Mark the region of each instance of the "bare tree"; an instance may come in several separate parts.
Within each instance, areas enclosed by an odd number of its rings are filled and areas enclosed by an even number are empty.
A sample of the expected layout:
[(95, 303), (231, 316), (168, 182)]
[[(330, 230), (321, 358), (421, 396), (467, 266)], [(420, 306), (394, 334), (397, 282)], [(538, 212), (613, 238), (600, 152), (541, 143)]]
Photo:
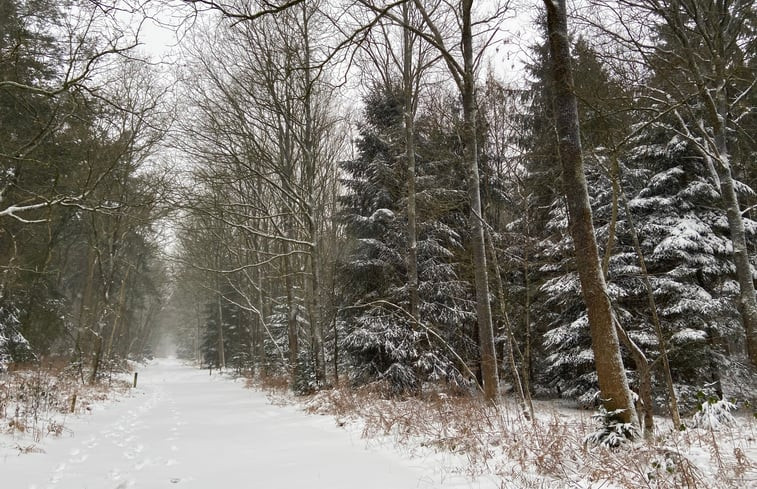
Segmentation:
[[(339, 132), (331, 110), (329, 86), (324, 77), (317, 40), (321, 34), (318, 8), (300, 4), (278, 14), (251, 22), (234, 24), (223, 18), (217, 26), (218, 32), (199, 39), (192, 55), (201, 83), (192, 88), (187, 97), (200, 109), (182, 134), (192, 134), (181, 142), (182, 149), (198, 162), (194, 177), (209, 183), (209, 191), (223, 194), (220, 204), (202, 207), (236, 235), (253, 253), (226, 252), (233, 261), (215, 268), (244, 299), (242, 306), (259, 318), (258, 324), (266, 328), (262, 294), (273, 298), (282, 289), (288, 309), (289, 368), (293, 376), (301, 347), (309, 339), (316, 380), (325, 381), (325, 361), (323, 333), (329, 315), (325, 309), (326, 287), (323, 272), (331, 266), (323, 260), (331, 254), (323, 248), (331, 218), (324, 213), (333, 209), (336, 154), (340, 151)], [(275, 270), (280, 283), (263, 283), (264, 270)], [(221, 40), (230, 47), (221, 53), (206, 48)], [(307, 319), (299, 313), (302, 303)]]
[[(438, 13), (446, 13), (435, 10), (445, 4), (434, 4), (432, 9), (419, 0), (415, 0), (415, 6), (423, 18), (428, 31), (423, 33), (423, 38), (437, 48), (459, 91), (463, 110), (463, 132), (460, 137), (463, 147), (463, 159), (467, 172), (467, 184), (471, 208), (470, 225), (472, 233), (472, 250), (474, 264), (479, 342), (482, 375), (485, 397), (491, 402), (499, 397), (499, 382), (494, 339), (487, 266), (484, 217), (482, 213), (477, 136), (478, 107), (476, 93), (476, 74), (482, 60), (485, 49), (496, 34), (496, 25), (482, 32), (474, 32), (473, 9), (473, 0), (462, 0), (456, 4), (450, 5), (454, 10), (445, 14), (453, 16), (459, 29), (454, 39), (444, 35), (444, 30), (451, 26), (445, 23), (445, 16), (433, 17)], [(488, 20), (499, 21), (508, 7), (496, 5), (494, 9), (486, 12)], [(486, 39), (474, 50), (474, 38), (480, 39), (481, 34)], [(476, 26), (486, 26), (486, 21), (477, 21)]]
[[(434, 53), (434, 49), (417, 34), (423, 22), (410, 1), (401, 4), (400, 24), (380, 15), (378, 19), (357, 19), (357, 25), (374, 24), (358, 45), (360, 52), (368, 61), (365, 66), (360, 66), (361, 70), (371, 77), (375, 77), (376, 83), (389, 93), (399, 90), (402, 96), (403, 108), (403, 132), (404, 156), (407, 175), (406, 206), (408, 239), (406, 257), (410, 313), (418, 321), (420, 304), (417, 253), (418, 241), (416, 193), (416, 132), (415, 121), (422, 98), (428, 72), (438, 62), (438, 56)], [(376, 7), (368, 9), (368, 15), (374, 14)], [(413, 27), (405, 29), (405, 25)]]

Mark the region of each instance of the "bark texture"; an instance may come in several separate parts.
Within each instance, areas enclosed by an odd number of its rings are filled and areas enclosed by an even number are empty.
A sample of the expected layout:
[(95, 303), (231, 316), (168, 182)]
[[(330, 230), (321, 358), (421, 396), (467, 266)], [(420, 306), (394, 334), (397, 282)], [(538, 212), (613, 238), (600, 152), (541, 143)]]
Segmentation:
[(464, 157), (467, 168), (468, 190), (471, 207), (470, 223), (472, 232), (472, 247), (474, 266), (476, 292), (481, 371), (485, 398), (493, 402), (499, 395), (498, 375), (489, 290), (483, 216), (481, 204), (476, 131), (476, 115), (477, 111), (475, 94), (474, 53), (472, 43), (472, 23), (471, 18), (472, 0), (462, 0), (462, 46), (463, 56), (462, 93), (464, 124)]
[(731, 173), (730, 167), (725, 166), (720, 173), (721, 189), (721, 195), (726, 210), (733, 247), (733, 258), (736, 269), (738, 282), (740, 286), (739, 297), (739, 309), (745, 331), (747, 353), (752, 365), (757, 366), (757, 302), (756, 295), (749, 257), (744, 226), (740, 208)]
[(637, 418), (620, 351), (619, 343), (613, 322), (613, 314), (601, 268), (599, 255), (595, 237), (586, 179), (584, 174), (577, 103), (573, 87), (565, 0), (544, 0), (547, 13), (547, 23), (555, 91), (554, 106), (564, 189), (567, 199), (576, 259), (583, 297), (587, 308), (595, 362), (602, 399), (608, 411), (622, 410), (618, 417), (622, 422), (637, 423)]

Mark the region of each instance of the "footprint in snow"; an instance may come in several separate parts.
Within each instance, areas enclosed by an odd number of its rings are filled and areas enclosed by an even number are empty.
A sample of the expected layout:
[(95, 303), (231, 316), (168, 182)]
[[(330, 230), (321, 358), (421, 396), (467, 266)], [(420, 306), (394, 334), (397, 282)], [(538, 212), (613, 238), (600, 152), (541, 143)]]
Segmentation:
[(129, 487), (133, 487), (135, 484), (135, 482), (133, 481), (124, 481), (120, 483), (113, 489), (125, 489)]
[(85, 462), (88, 458), (88, 454), (85, 453), (77, 457), (74, 455), (75, 456), (71, 458), (68, 460), (72, 463), (79, 464)]
[(136, 457), (139, 453), (141, 453), (144, 447), (142, 444), (137, 445), (137, 446), (130, 449), (125, 452), (124, 453), (124, 457), (131, 460), (132, 459)]

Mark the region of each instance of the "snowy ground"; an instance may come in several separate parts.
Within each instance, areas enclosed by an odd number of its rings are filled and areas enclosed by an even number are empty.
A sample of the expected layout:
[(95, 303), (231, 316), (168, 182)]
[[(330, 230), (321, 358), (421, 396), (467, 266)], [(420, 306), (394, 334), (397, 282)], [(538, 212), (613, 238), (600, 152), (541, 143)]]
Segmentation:
[(19, 454), (19, 441), (0, 437), (0, 486), (10, 489), (100, 489), (203, 488), (313, 489), (498, 488), (500, 483), (493, 478), (474, 481), (449, 473), (442, 455), (408, 459), (398, 452), (386, 447), (368, 447), (358, 435), (337, 427), (332, 417), (310, 416), (291, 406), (273, 406), (262, 393), (246, 389), (239, 383), (182, 365), (177, 360), (159, 360), (139, 372), (139, 386), (131, 395), (80, 418), (67, 420), (67, 432), (60, 438), (47, 437), (38, 446), (44, 453)]

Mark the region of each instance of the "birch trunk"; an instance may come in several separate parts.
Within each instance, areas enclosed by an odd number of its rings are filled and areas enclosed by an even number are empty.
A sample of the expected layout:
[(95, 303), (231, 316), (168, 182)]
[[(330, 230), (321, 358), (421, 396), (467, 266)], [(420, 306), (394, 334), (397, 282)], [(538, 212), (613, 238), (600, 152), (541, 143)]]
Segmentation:
[(314, 213), (317, 206), (315, 201), (316, 173), (316, 151), (318, 143), (314, 137), (313, 129), (314, 119), (312, 111), (312, 92), (314, 85), (311, 72), (310, 17), (313, 11), (308, 9), (307, 5), (303, 2), (302, 7), (303, 48), (304, 64), (303, 68), (305, 92), (303, 101), (305, 124), (303, 155), (307, 178), (306, 184), (309, 189), (306, 207), (306, 217), (308, 224), (309, 239), (311, 243), (309, 258), (310, 270), (310, 277), (308, 290), (313, 352), (315, 361), (315, 370), (316, 380), (320, 383), (325, 382), (325, 354), (323, 342), (321, 273), (320, 267), (318, 226), (315, 221)]

